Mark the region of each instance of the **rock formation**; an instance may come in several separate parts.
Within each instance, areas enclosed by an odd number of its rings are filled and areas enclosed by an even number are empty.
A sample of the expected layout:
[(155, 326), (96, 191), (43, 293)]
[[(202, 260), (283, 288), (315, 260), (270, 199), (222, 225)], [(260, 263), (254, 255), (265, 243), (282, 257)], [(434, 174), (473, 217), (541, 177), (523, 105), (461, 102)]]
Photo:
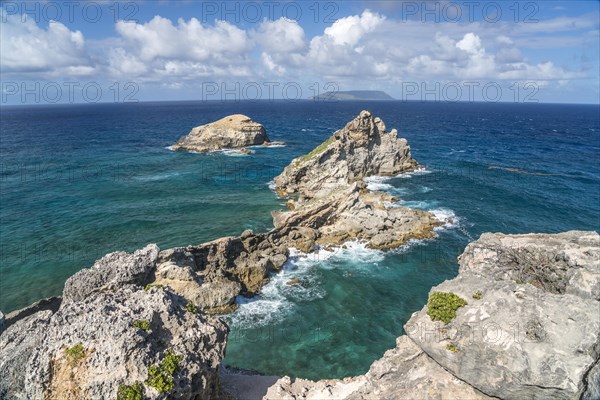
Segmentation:
[[(413, 315), (407, 324), (407, 335), (441, 366), (471, 385), (492, 396), (510, 399), (569, 399), (578, 397), (586, 388), (585, 376), (600, 356), (600, 237), (597, 233), (572, 231), (556, 235), (517, 235), (485, 234), (477, 241), (469, 245), (461, 257), (458, 277), (436, 287), (431, 291), (455, 293), (470, 304), (457, 310), (457, 317), (443, 328), (441, 322), (432, 322), (425, 309)], [(426, 333), (437, 330), (440, 334), (433, 341)], [(446, 348), (453, 345), (458, 351), (450, 354)]]
[(376, 175), (385, 176), (390, 176), (417, 169), (419, 165), (411, 156), (410, 147), (405, 139), (398, 138), (396, 129), (387, 133), (385, 123), (379, 118), (374, 118), (369, 111), (362, 111), (359, 116), (347, 123), (343, 129), (337, 131), (328, 139), (308, 154), (295, 159), (284, 169), (283, 173), (274, 179), (277, 193), (282, 197), (298, 195), (301, 200), (321, 197), (325, 197), (333, 191), (337, 191), (363, 178)]
[(371, 248), (388, 249), (397, 247), (412, 239), (422, 239), (434, 237), (433, 228), (444, 223), (425, 211), (395, 206), (393, 202), (398, 200), (386, 193), (368, 191), (363, 178), (376, 175), (389, 176), (418, 169), (419, 165), (412, 157), (407, 141), (398, 137), (395, 129), (388, 133), (381, 118), (374, 118), (369, 111), (363, 111), (357, 117), (308, 154), (295, 159), (274, 179), (276, 192), (282, 197), (293, 198), (288, 201), (289, 212), (274, 212), (275, 231), (289, 232), (288, 237), (292, 239), (295, 247), (305, 251), (311, 251), (315, 244), (323, 246), (339, 245), (346, 241), (357, 239), (365, 241)]
[[(44, 300), (0, 318), (0, 399), (105, 399), (222, 398), (226, 395), (218, 372), (225, 349), (228, 328), (213, 314), (235, 311), (237, 295), (253, 296), (288, 259), (290, 247), (307, 253), (358, 238), (374, 248), (387, 249), (404, 244), (409, 239), (434, 237), (433, 228), (443, 223), (428, 212), (394, 206), (395, 199), (386, 193), (369, 191), (362, 178), (374, 175), (393, 175), (419, 168), (405, 140), (397, 138), (395, 130), (388, 133), (382, 121), (365, 111), (309, 154), (295, 159), (275, 180), (277, 194), (287, 198), (288, 211), (273, 212), (274, 228), (266, 233), (243, 232), (240, 236), (221, 238), (204, 244), (163, 250), (152, 244), (132, 253), (112, 252), (67, 280), (62, 296)], [(265, 399), (359, 399), (390, 398), (489, 399), (599, 399), (600, 387), (600, 236), (594, 232), (569, 232), (553, 235), (517, 235), (485, 234), (467, 247), (460, 259), (459, 276), (432, 289), (427, 307), (413, 314), (396, 346), (373, 364), (366, 375), (340, 380), (312, 381), (283, 377), (265, 390)], [(234, 382), (238, 395), (254, 376), (230, 376), (224, 382)]]
[(431, 318), (431, 302), (420, 311), (415, 313), (405, 326), (406, 335), (397, 338), (397, 347), (386, 352), (382, 358), (373, 363), (367, 374), (342, 380), (311, 381), (284, 377), (269, 388), (265, 399), (361, 399), (383, 398), (406, 399), (424, 398), (447, 399), (599, 399), (600, 389), (600, 236), (595, 232), (572, 231), (559, 234), (535, 234), (519, 235), (483, 234), (480, 239), (470, 244), (459, 258), (460, 267), (458, 276), (431, 289), (430, 300), (437, 293), (452, 293), (468, 303), (455, 310), (456, 316), (445, 323)]
[(371, 247), (381, 249), (398, 247), (411, 239), (433, 238), (435, 227), (443, 223), (426, 211), (393, 206), (394, 198), (386, 193), (368, 191), (362, 178), (374, 175), (391, 175), (414, 170), (420, 167), (412, 157), (406, 139), (399, 139), (395, 130), (387, 132), (383, 121), (364, 110), (360, 115), (307, 155), (295, 159), (275, 180), (277, 193), (283, 196), (297, 198), (288, 200), (289, 210), (274, 212), (274, 228), (263, 235), (247, 231), (240, 236), (223, 238), (208, 243), (163, 251), (160, 255), (153, 285), (164, 285), (209, 313), (229, 312), (236, 309), (235, 299), (237, 295), (254, 296), (267, 281), (271, 273), (279, 271), (287, 260), (290, 247), (308, 253), (321, 247), (336, 246), (350, 240), (363, 240)]
[(241, 114), (235, 114), (223, 118), (217, 121), (204, 125), (193, 128), (189, 133), (178, 140), (172, 147), (173, 150), (185, 150), (190, 151), (203, 152), (235, 148), (242, 148), (255, 145), (268, 145), (283, 144), (280, 142), (271, 142), (267, 136), (265, 128), (260, 124)]
[(69, 279), (58, 310), (45, 309), (29, 315), (23, 314), (0, 335), (0, 398), (21, 399), (121, 399), (142, 397), (117, 397), (135, 393), (147, 399), (164, 398), (165, 391), (179, 399), (216, 398), (221, 395), (218, 368), (224, 353), (228, 329), (224, 323), (214, 317), (196, 313), (185, 299), (164, 288), (144, 288), (146, 274), (155, 271), (159, 249), (153, 244), (132, 254), (117, 252), (106, 256), (89, 269), (84, 269)]

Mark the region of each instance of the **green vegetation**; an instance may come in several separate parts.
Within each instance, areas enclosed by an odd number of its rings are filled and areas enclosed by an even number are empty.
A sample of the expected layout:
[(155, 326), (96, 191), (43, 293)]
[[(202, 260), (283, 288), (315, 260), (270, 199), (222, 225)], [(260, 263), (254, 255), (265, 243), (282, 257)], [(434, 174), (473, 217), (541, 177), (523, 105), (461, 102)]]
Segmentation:
[(183, 357), (176, 355), (172, 350), (168, 350), (159, 365), (153, 365), (149, 367), (148, 373), (149, 377), (145, 383), (149, 386), (156, 388), (160, 393), (172, 390), (174, 387), (174, 375), (177, 371), (180, 363)]
[(189, 301), (186, 305), (186, 310), (189, 312), (194, 314), (197, 313), (197, 307), (193, 304), (190, 302)]
[(148, 332), (150, 329), (150, 322), (147, 320), (136, 320), (133, 322), (133, 326), (144, 331), (144, 332)]
[(430, 295), (427, 306), (428, 306), (428, 314), (433, 321), (439, 320), (447, 324), (456, 317), (456, 310), (468, 304), (466, 301), (453, 293), (449, 292), (435, 292)]
[(472, 298), (478, 300), (480, 300), (482, 297), (482, 292), (479, 290), (477, 290), (477, 291), (473, 293)]
[(172, 350), (168, 350), (160, 364), (160, 368), (165, 371), (172, 375), (176, 372), (183, 357), (184, 356), (176, 355)]
[(149, 368), (148, 372), (149, 376), (146, 382), (148, 386), (156, 388), (160, 392), (164, 392), (172, 390), (174, 387), (174, 380), (172, 376), (163, 371), (161, 371), (159, 367), (154, 365)]
[(299, 161), (303, 161), (312, 159), (312, 158), (321, 153), (332, 143), (336, 140), (335, 136), (332, 136), (319, 145), (317, 147), (307, 154), (299, 158)]
[(141, 383), (136, 383), (132, 385), (120, 385), (118, 389), (117, 400), (143, 400), (143, 387)]
[(69, 363), (72, 365), (78, 364), (84, 357), (85, 359), (86, 351), (81, 342), (78, 343), (71, 347), (67, 347), (64, 352), (69, 359)]
[(447, 350), (451, 351), (452, 352), (456, 353), (460, 351), (455, 343), (451, 343), (446, 346)]
[(144, 289), (144, 291), (148, 291), (152, 288), (154, 287), (159, 288), (163, 288), (164, 286), (160, 284), (147, 284)]

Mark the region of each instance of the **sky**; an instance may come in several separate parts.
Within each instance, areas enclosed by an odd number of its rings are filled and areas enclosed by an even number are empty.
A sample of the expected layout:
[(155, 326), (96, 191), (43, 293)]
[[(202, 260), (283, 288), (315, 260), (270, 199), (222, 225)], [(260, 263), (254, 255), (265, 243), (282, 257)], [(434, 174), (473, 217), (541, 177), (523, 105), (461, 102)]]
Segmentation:
[(476, 101), (495, 102), (600, 103), (600, 36), (599, 25), (600, 1), (286, 1), (104, 1), (2, 1), (0, 32), (1, 105), (17, 104), (194, 100), (264, 100), (281, 99), (295, 101), (332, 91), (355, 90), (382, 90), (397, 99), (408, 101)]

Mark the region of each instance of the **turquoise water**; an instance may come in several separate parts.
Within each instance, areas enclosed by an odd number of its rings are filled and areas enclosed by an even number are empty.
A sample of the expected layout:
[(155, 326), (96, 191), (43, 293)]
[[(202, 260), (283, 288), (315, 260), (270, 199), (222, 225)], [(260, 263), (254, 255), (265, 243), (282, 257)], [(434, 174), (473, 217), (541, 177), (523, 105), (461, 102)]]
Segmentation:
[[(116, 250), (133, 250), (154, 241), (162, 248), (199, 243), (245, 230), (266, 231), (272, 226), (270, 212), (282, 206), (267, 185), (294, 157), (309, 151), (364, 109), (369, 109), (410, 141), (414, 157), (426, 166), (425, 172), (384, 180), (370, 180), (371, 187), (386, 190), (401, 198), (406, 205), (431, 210), (438, 214), (454, 216), (454, 223), (438, 231), (439, 238), (388, 252), (368, 251), (356, 243), (335, 252), (291, 259), (282, 274), (275, 276), (260, 297), (246, 301), (228, 320), (232, 329), (227, 350), (226, 363), (263, 372), (312, 378), (339, 377), (362, 373), (393, 344), (411, 313), (423, 307), (430, 287), (457, 274), (456, 257), (468, 242), (486, 231), (513, 233), (561, 231), (571, 229), (600, 230), (600, 123), (596, 106), (520, 104), (472, 104), (371, 102), (318, 103), (309, 102), (239, 103), (204, 102), (8, 107), (1, 108), (0, 149), (1, 161), (0, 180), (0, 309), (6, 313), (44, 297), (60, 294), (66, 278), (108, 252)], [(234, 113), (244, 113), (265, 125), (271, 138), (288, 142), (283, 148), (256, 148), (254, 155), (237, 157), (221, 153), (199, 154), (172, 152), (166, 148), (194, 126)], [(305, 287), (284, 284), (292, 277), (302, 277)], [(520, 169), (530, 174), (510, 172), (489, 166)]]

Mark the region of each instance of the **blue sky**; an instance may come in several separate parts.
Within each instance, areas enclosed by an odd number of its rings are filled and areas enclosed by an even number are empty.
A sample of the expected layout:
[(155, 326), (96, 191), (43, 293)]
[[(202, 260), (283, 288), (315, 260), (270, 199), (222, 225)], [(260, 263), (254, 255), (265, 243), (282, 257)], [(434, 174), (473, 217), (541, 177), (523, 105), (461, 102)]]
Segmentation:
[(2, 1), (0, 43), (0, 65), (2, 72), (2, 104), (144, 100), (194, 100), (304, 98), (329, 90), (369, 89), (386, 91), (395, 98), (404, 100), (599, 103), (599, 1), (496, 1), (276, 1), (185, 1), (152, 1), (40, 2)]

